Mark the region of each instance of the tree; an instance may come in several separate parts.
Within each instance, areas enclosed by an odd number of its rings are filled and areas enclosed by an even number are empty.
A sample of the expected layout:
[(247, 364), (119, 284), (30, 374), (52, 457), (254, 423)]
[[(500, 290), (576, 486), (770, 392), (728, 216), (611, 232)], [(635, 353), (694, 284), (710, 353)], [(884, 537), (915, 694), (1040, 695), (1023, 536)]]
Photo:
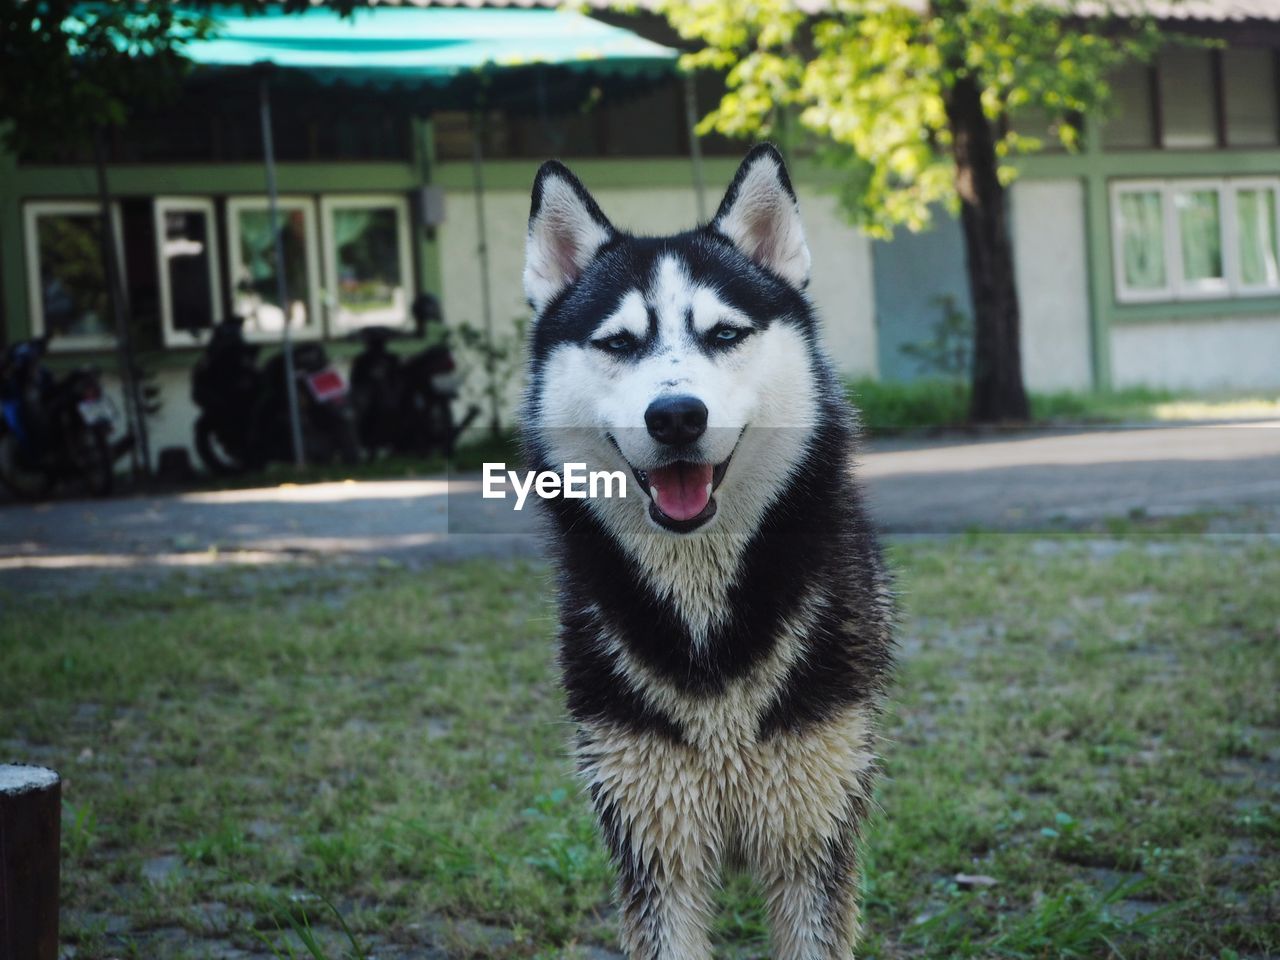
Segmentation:
[(1079, 146), (1083, 116), (1106, 108), (1109, 73), (1124, 62), (1150, 59), (1159, 41), (1151, 18), (1099, 15), (1096, 1), (1088, 18), (1074, 14), (1074, 0), (836, 0), (813, 14), (803, 14), (791, 0), (660, 0), (660, 10), (683, 37), (705, 45), (685, 59), (687, 67), (726, 70), (727, 92), (701, 128), (738, 136), (768, 136), (793, 115), (820, 141), (819, 155), (842, 170), (840, 194), (845, 211), (872, 236), (889, 237), (896, 225), (918, 230), (929, 226), (932, 206), (942, 203), (961, 216), (974, 319), (971, 418), (981, 423), (1027, 419), (1029, 409), (1021, 371), (1018, 301), (1013, 266), (1005, 189), (1016, 174), (1011, 158), (1043, 147), (1043, 139), (1023, 133), (1019, 121), (1046, 121), (1047, 132), (1072, 150)]
[[(0, 0), (0, 129), (7, 147), (15, 152), (86, 147), (94, 128), (121, 126), (133, 106), (165, 100), (177, 93), (188, 64), (181, 52), (186, 43), (211, 31), (218, 0), (200, 0), (180, 5), (169, 0), (112, 0), (96, 4), (73, 0)], [(237, 5), (247, 11), (277, 8), (293, 13), (309, 9), (310, 0), (241, 0)], [(364, 0), (329, 0), (328, 5), (345, 14), (362, 4)]]
[(207, 29), (207, 21), (198, 13), (166, 3), (127, 2), (87, 5), (67, 0), (0, 0), (0, 123), (8, 149), (18, 153), (86, 148), (95, 128), (122, 125), (131, 105), (154, 100), (175, 88), (185, 65), (180, 53), (183, 43)]

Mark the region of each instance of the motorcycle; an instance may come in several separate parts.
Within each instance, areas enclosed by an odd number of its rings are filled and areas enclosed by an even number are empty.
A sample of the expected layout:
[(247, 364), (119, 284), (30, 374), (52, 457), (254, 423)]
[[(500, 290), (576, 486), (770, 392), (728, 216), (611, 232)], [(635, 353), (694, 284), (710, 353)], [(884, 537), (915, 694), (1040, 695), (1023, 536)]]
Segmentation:
[[(435, 342), (405, 358), (389, 349), (389, 342), (405, 336), (390, 328), (370, 325), (353, 335), (364, 343), (364, 350), (354, 359), (351, 370), (351, 390), (359, 436), (370, 457), (382, 451), (423, 457), (438, 452), (451, 459), (458, 438), (480, 413), (478, 407), (471, 406), (461, 422), (455, 422), (453, 405), (459, 395), (460, 380), (454, 355), (442, 334)], [(418, 336), (426, 335), (431, 324), (444, 324), (437, 299), (424, 293), (413, 304)]]
[(114, 486), (114, 463), (130, 449), (134, 438), (127, 434), (114, 442), (111, 438), (122, 418), (113, 400), (103, 390), (99, 371), (90, 367), (75, 368), (59, 380), (42, 362), (49, 344), (48, 336), (16, 343), (7, 350), (0, 364), (0, 482), (21, 498), (43, 498), (58, 482), (81, 481), (94, 496), (107, 496)]
[[(260, 369), (258, 365), (259, 347), (244, 340), (243, 318), (233, 316), (216, 325), (209, 343), (192, 371), (192, 398), (201, 411), (194, 425), (196, 451), (210, 472), (223, 476), (262, 469), (270, 460), (292, 462), (293, 448), (283, 352), (271, 356)], [(293, 346), (294, 381), (305, 457), (309, 463), (330, 463), (337, 457), (348, 464), (360, 461), (360, 449), (346, 381), (318, 343), (304, 343)]]

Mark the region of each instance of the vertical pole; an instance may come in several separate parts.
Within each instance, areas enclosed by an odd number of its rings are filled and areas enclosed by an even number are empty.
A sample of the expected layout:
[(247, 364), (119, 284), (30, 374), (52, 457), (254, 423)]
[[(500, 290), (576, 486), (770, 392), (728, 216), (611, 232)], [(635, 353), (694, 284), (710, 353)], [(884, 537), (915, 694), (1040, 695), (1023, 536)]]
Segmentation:
[(1101, 171), (1101, 123), (1092, 115), (1086, 117), (1084, 135), (1084, 154), (1089, 172), (1080, 179), (1084, 191), (1086, 250), (1092, 390), (1103, 393), (1112, 389), (1111, 362), (1112, 346), (1111, 305), (1114, 301), (1112, 286), (1113, 240), (1110, 225), (1109, 196), (1107, 177)]
[(282, 348), (286, 383), (285, 388), (289, 412), (291, 439), (295, 465), (299, 467), (305, 466), (305, 461), (294, 369), (290, 317), (283, 238), (279, 226), (278, 197), (268, 81), (265, 73), (260, 82), (260, 112), (269, 204), (269, 226), (273, 237), (276, 266), (277, 296), (283, 317)]
[(17, 764), (0, 764), (0, 957), (15, 960), (55, 960), (58, 956), (61, 782), (57, 773), (46, 768)]
[(689, 146), (696, 200), (696, 208), (699, 221), (705, 221), (707, 217), (705, 194), (705, 183), (702, 152), (699, 138), (696, 132), (697, 121), (696, 76), (692, 71), (684, 75), (685, 110), (689, 141)]
[(501, 429), (499, 411), (499, 387), (496, 381), (494, 335), (490, 288), (489, 262), (483, 194), (484, 194), (482, 140), (485, 129), (484, 111), (477, 109), (473, 115), (472, 135), (473, 189), (475, 199), (477, 228), (477, 251), (481, 281), (480, 289), (486, 342), (485, 349), (485, 364), (490, 407), (490, 432), (495, 439), (500, 435)]
[(116, 331), (116, 341), (126, 419), (134, 441), (130, 448), (131, 469), (135, 481), (149, 472), (150, 464), (145, 415), (138, 388), (126, 298), (116, 242), (116, 235), (107, 180), (105, 147), (102, 126), (94, 128), (93, 145), (98, 193), (102, 221), (101, 240), (103, 264)]

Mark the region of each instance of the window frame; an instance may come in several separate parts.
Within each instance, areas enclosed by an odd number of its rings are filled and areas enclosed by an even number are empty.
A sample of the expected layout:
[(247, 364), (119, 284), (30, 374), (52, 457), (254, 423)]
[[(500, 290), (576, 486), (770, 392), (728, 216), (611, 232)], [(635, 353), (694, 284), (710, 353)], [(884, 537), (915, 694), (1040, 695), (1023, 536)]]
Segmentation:
[(219, 234), (216, 206), (212, 198), (207, 196), (167, 196), (155, 196), (153, 203), (153, 217), (158, 275), (158, 286), (164, 346), (169, 347), (182, 347), (200, 345), (200, 336), (195, 332), (178, 330), (174, 325), (172, 293), (163, 247), (165, 234), (165, 216), (169, 211), (200, 212), (207, 217), (209, 249), (208, 264), (210, 280), (212, 315), (216, 324), (223, 316), (223, 277), (219, 253)]
[[(1117, 300), (1122, 303), (1148, 303), (1176, 299), (1173, 271), (1174, 265), (1170, 256), (1171, 206), (1164, 180), (1114, 180), (1110, 186), (1110, 207), (1113, 278)], [(1123, 231), (1119, 214), (1121, 195), (1128, 193), (1148, 193), (1154, 192), (1159, 196), (1162, 215), (1162, 239), (1165, 259), (1165, 282), (1162, 287), (1149, 289), (1130, 288), (1125, 281)]]
[[(305, 300), (308, 313), (308, 322), (300, 328), (289, 328), (291, 338), (297, 340), (321, 340), (325, 334), (324, 316), (321, 310), (323, 280), (321, 276), (316, 205), (312, 196), (300, 194), (278, 196), (278, 208), (281, 213), (293, 210), (302, 210), (304, 214), (304, 257), (308, 274), (308, 282)], [(266, 211), (270, 209), (269, 196), (262, 194), (243, 194), (226, 197), (226, 225), (227, 247), (226, 267), (227, 287), (232, 296), (231, 309), (235, 309), (236, 271), (240, 266), (240, 246), (241, 236), (239, 215), (241, 211), (257, 210)], [(262, 332), (245, 325), (244, 335), (247, 342), (274, 343), (282, 339), (283, 331)]]
[[(1220, 299), (1232, 295), (1231, 277), (1234, 259), (1234, 239), (1227, 225), (1226, 199), (1227, 189), (1225, 180), (1221, 178), (1180, 179), (1166, 180), (1166, 236), (1174, 255), (1175, 269), (1169, 272), (1175, 298), (1182, 300)], [(1178, 220), (1177, 196), (1199, 192), (1214, 192), (1218, 199), (1218, 223), (1223, 277), (1188, 280), (1183, 276), (1183, 259), (1182, 238)]]
[(337, 294), (338, 274), (337, 247), (333, 219), (334, 212), (349, 209), (377, 209), (394, 208), (396, 212), (400, 267), (406, 294), (406, 312), (402, 321), (394, 329), (407, 330), (413, 328), (412, 305), (417, 294), (414, 271), (410, 205), (406, 196), (393, 193), (371, 194), (335, 194), (322, 196), (320, 200), (321, 234), (323, 249), (325, 328), (330, 337), (344, 336), (359, 331), (360, 327), (346, 327), (338, 321), (339, 304)]
[[(1251, 176), (1247, 177), (1114, 179), (1109, 184), (1109, 210), (1113, 292), (1116, 303), (1121, 306), (1158, 303), (1274, 297), (1280, 293), (1280, 277), (1274, 285), (1247, 285), (1242, 281), (1236, 204), (1238, 191), (1252, 189), (1272, 189), (1276, 196), (1276, 237), (1280, 239), (1280, 177)], [(1130, 289), (1125, 282), (1123, 241), (1119, 214), (1120, 198), (1125, 193), (1158, 192), (1161, 197), (1166, 284), (1157, 290)], [(1215, 191), (1219, 199), (1219, 225), (1224, 277), (1220, 279), (1189, 281), (1183, 277), (1181, 237), (1177, 221), (1176, 195), (1207, 190)]]
[[(1280, 275), (1274, 284), (1245, 284), (1242, 278), (1242, 265), (1239, 254), (1238, 193), (1247, 190), (1270, 189), (1275, 197), (1275, 212), (1272, 226), (1274, 239), (1280, 244), (1280, 177), (1245, 177), (1228, 179), (1225, 184), (1228, 206), (1229, 235), (1233, 256), (1229, 266), (1229, 279), (1233, 292), (1240, 297), (1269, 296), (1280, 294)], [(1279, 257), (1280, 251), (1272, 251)]]
[[(101, 216), (101, 203), (89, 200), (36, 200), (23, 203), (23, 241), (27, 267), (28, 306), (31, 336), (38, 337), (46, 334), (39, 256), (38, 220), (41, 216), (84, 215)], [(48, 347), (52, 352), (107, 349), (115, 349), (119, 339), (112, 333), (107, 335), (67, 336), (53, 334)], [(127, 277), (123, 236), (121, 207), (118, 201), (112, 201), (110, 207), (111, 231), (115, 245), (117, 262), (123, 279)]]

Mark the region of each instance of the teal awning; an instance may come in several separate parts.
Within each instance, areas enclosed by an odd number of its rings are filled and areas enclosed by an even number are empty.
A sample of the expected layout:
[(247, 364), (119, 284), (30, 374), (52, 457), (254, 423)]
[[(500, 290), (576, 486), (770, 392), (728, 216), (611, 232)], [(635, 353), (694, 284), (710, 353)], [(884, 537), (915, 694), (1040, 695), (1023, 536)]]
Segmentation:
[(342, 83), (376, 88), (428, 85), (441, 86), (466, 77), (541, 65), (604, 78), (655, 80), (673, 73), (678, 52), (575, 12), (543, 9), (485, 9), (376, 6), (356, 9), (345, 18), (325, 6), (290, 15), (274, 9), (249, 16), (237, 8), (214, 8), (215, 36), (185, 44), (182, 53), (200, 67), (220, 70), (268, 65), (324, 83)]

